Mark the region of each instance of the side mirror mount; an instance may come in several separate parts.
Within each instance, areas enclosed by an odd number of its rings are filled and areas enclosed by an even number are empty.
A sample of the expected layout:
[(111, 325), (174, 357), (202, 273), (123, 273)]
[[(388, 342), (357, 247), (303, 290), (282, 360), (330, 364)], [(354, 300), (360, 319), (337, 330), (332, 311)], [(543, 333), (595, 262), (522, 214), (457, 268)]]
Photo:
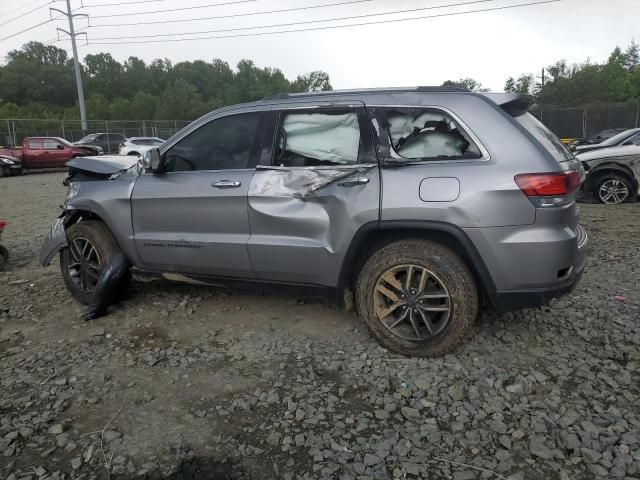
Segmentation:
[(63, 145), (59, 144), (58, 144), (56, 148), (59, 150), (64, 150), (65, 147)]
[(163, 173), (161, 157), (158, 148), (153, 148), (146, 151), (143, 156), (143, 163), (145, 167), (154, 173)]

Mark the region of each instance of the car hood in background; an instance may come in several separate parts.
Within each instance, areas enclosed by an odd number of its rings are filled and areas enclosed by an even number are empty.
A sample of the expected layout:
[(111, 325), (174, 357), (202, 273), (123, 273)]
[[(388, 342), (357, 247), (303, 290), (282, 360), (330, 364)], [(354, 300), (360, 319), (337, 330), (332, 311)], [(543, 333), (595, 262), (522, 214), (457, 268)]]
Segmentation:
[(92, 156), (82, 157), (76, 157), (65, 164), (70, 168), (102, 175), (109, 175), (129, 169), (139, 163), (139, 157), (131, 156), (107, 155), (108, 156), (90, 157)]
[(582, 161), (588, 161), (598, 159), (629, 156), (640, 155), (640, 146), (634, 145), (624, 145), (626, 146), (621, 146), (602, 148), (587, 152), (577, 152), (575, 157)]

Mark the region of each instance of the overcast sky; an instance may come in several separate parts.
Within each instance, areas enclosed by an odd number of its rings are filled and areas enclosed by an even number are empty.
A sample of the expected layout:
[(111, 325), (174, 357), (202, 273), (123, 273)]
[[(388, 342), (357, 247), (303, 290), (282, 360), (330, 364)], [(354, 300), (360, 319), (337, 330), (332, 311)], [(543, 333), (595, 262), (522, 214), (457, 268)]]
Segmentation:
[[(506, 78), (525, 72), (539, 73), (541, 68), (563, 58), (569, 62), (604, 61), (616, 45), (627, 46), (635, 35), (640, 42), (640, 0), (568, 0), (533, 6), (354, 27), (271, 35), (144, 44), (126, 44), (118, 42), (168, 39), (157, 35), (210, 31), (219, 32), (195, 35), (200, 37), (360, 23), (447, 14), (529, 3), (538, 0), (485, 0), (465, 5), (312, 24), (224, 32), (220, 30), (356, 16), (465, 3), (471, 0), (362, 0), (358, 3), (299, 11), (202, 20), (208, 17), (340, 3), (345, 0), (229, 0), (71, 0), (75, 12), (90, 14), (92, 27), (87, 29), (89, 45), (79, 48), (81, 57), (89, 53), (108, 52), (121, 62), (134, 55), (148, 61), (161, 57), (176, 61), (220, 58), (234, 65), (242, 58), (253, 59), (258, 66), (279, 67), (288, 78), (317, 69), (328, 71), (334, 88), (428, 85), (439, 85), (445, 80), (471, 76), (496, 92), (502, 89)], [(66, 1), (34, 0), (0, 0), (0, 39), (49, 19), (48, 6), (65, 9)], [(48, 41), (56, 38), (56, 26), (68, 29), (68, 23), (58, 20), (0, 42), (0, 56), (30, 40)], [(149, 13), (153, 11), (217, 4), (235, 3), (173, 12)], [(184, 22), (149, 25), (148, 21), (193, 20)], [(69, 39), (54, 44), (71, 52)], [(78, 17), (76, 29), (86, 29), (87, 21)], [(141, 35), (152, 36), (140, 39), (121, 39)], [(114, 42), (118, 44), (101, 45), (97, 42)], [(119, 26), (99, 27), (106, 24)]]

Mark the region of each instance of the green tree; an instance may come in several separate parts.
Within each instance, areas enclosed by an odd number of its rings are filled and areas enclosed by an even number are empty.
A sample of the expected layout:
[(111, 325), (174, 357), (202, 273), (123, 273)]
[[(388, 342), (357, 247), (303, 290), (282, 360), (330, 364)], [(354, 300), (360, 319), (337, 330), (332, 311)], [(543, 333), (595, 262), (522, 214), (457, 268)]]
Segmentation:
[(483, 87), (481, 83), (472, 78), (466, 77), (468, 78), (463, 78), (456, 81), (447, 80), (441, 85), (444, 87), (449, 87), (462, 88), (470, 91), (481, 92), (486, 92), (490, 90)]
[[(205, 113), (228, 104), (254, 100), (267, 96), (290, 91), (310, 91), (331, 89), (329, 75), (319, 70), (299, 76), (291, 83), (278, 68), (260, 68), (251, 60), (240, 60), (235, 70), (221, 59), (214, 59), (210, 62), (199, 60), (174, 64), (169, 59), (156, 59), (148, 64), (136, 57), (130, 57), (122, 63), (107, 53), (98, 53), (85, 56), (82, 67), (88, 115), (90, 119), (110, 120), (144, 120), (148, 119), (191, 120)], [(27, 118), (43, 117), (77, 119), (79, 115), (73, 65), (64, 50), (37, 42), (29, 42), (20, 49), (9, 52), (0, 69), (0, 111), (5, 118), (20, 116)]]
[(504, 88), (505, 92), (527, 94), (532, 94), (535, 86), (535, 80), (533, 74), (521, 74), (516, 81), (513, 77), (509, 77), (505, 83), (505, 87)]
[(303, 92), (326, 91), (332, 90), (332, 87), (329, 76), (326, 72), (320, 71), (314, 71), (304, 75), (299, 75), (291, 85), (291, 90), (295, 92)]

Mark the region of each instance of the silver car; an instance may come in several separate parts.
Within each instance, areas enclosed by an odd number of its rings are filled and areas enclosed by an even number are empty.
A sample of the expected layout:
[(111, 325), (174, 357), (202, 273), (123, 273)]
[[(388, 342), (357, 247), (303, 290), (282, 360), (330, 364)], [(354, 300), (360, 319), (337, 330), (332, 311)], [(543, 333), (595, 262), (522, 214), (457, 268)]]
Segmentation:
[(343, 291), (354, 300), (359, 314), (382, 345), (403, 355), (440, 356), (457, 346), (470, 330), (482, 303), (501, 311), (546, 305), (552, 298), (566, 294), (577, 284), (585, 265), (586, 232), (578, 223), (576, 199), (584, 174), (581, 165), (553, 134), (527, 112), (531, 99), (517, 94), (481, 94), (455, 89), (419, 87), (413, 88), (284, 95), (216, 110), (196, 121), (140, 160), (128, 157), (80, 158), (70, 162), (69, 190), (63, 213), (50, 230), (41, 252), (41, 263), (46, 266), (58, 251), (64, 280), (72, 295), (83, 304), (91, 300), (101, 270), (115, 253), (124, 252), (131, 262), (134, 278), (157, 277), (207, 283), (224, 279), (320, 286)]

